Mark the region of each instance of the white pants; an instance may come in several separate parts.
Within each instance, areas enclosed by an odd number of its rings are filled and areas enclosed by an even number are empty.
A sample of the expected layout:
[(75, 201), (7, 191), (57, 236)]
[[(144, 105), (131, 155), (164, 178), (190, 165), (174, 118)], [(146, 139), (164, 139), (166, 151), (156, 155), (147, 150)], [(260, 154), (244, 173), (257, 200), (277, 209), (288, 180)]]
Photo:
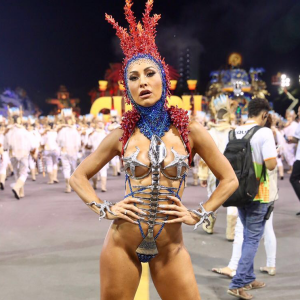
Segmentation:
[(16, 182), (19, 179), (24, 182), (26, 181), (28, 174), (27, 169), (28, 171), (28, 164), (29, 164), (28, 160), (29, 160), (27, 156), (19, 159), (15, 158), (17, 157), (12, 157), (11, 160), (12, 165), (14, 170), (15, 178)]
[(111, 165), (114, 166), (118, 166), (118, 164), (120, 160), (118, 155), (116, 155), (111, 161)]
[(277, 157), (276, 159), (277, 163), (277, 167), (282, 167), (283, 165), (281, 156), (280, 158)]
[(63, 173), (65, 179), (69, 179), (71, 175), (71, 171), (74, 172), (76, 168), (77, 164), (77, 157), (72, 156), (65, 153), (64, 153), (62, 154), (61, 155), (61, 159), (62, 163)]
[(9, 155), (7, 151), (3, 151), (3, 152), (0, 156), (0, 175), (6, 175), (6, 170), (8, 166), (8, 165), (10, 162)]
[(289, 166), (293, 166), (293, 165), (295, 161), (295, 150), (296, 148), (294, 144), (286, 144), (284, 148), (284, 156), (286, 161)]
[(231, 215), (236, 216), (238, 215), (238, 211), (237, 207), (229, 207), (231, 206), (227, 207), (227, 215)]
[(29, 157), (29, 166), (30, 170), (34, 170), (36, 167), (36, 163), (31, 155)]
[(197, 153), (194, 157), (193, 162), (194, 160), (194, 167), (192, 169), (192, 173), (194, 174), (198, 174), (199, 170), (199, 166), (201, 158), (200, 157)]
[[(263, 235), (265, 248), (267, 259), (267, 267), (276, 267), (276, 247), (277, 245), (276, 238), (273, 227), (273, 211), (268, 221), (266, 221), (264, 233)], [(239, 217), (238, 217), (236, 226), (235, 231), (235, 239), (234, 237), (232, 256), (230, 261), (228, 267), (233, 270), (237, 270), (238, 263), (240, 259), (242, 251), (243, 237), (243, 232), (244, 230), (243, 225)]]
[(59, 154), (57, 150), (45, 150), (44, 153), (44, 157), (48, 173), (52, 173), (54, 171), (52, 170), (57, 170), (58, 160)]
[(106, 164), (100, 171), (93, 176), (93, 178), (98, 178), (98, 174), (101, 176), (99, 177), (103, 177), (107, 178), (107, 171), (109, 168), (109, 164)]
[(276, 237), (274, 232), (273, 223), (273, 211), (271, 215), (270, 214), (270, 219), (266, 222), (265, 227), (263, 238), (264, 238), (264, 243), (267, 259), (267, 267), (275, 267), (276, 265), (276, 256), (277, 242)]

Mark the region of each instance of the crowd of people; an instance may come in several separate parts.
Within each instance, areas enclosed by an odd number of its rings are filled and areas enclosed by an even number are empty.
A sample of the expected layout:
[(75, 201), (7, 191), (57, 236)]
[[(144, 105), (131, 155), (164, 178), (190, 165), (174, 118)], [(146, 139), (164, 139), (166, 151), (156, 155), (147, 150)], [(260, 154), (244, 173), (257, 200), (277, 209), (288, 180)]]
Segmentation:
[[(4, 190), (7, 177), (14, 175), (16, 181), (11, 186), (14, 197), (18, 199), (25, 197), (24, 186), (28, 175), (32, 181), (36, 181), (36, 174), (41, 173), (48, 176), (48, 184), (58, 183), (58, 170), (61, 169), (66, 184), (65, 193), (71, 193), (71, 187), (69, 181), (71, 176), (78, 164), (95, 151), (107, 135), (113, 130), (120, 127), (119, 118), (114, 114), (106, 124), (101, 113), (97, 116), (89, 115), (75, 117), (71, 109), (63, 109), (61, 115), (36, 118), (31, 116), (27, 117), (22, 116), (22, 110), (18, 108), (9, 108), (9, 118), (0, 117), (0, 189)], [(290, 181), (299, 199), (300, 195), (299, 172), (300, 150), (296, 146), (300, 137), (300, 128), (296, 112), (287, 110), (285, 119), (270, 109), (266, 100), (258, 105), (258, 116), (252, 113), (247, 120), (232, 118), (229, 99), (225, 95), (221, 95), (213, 100), (212, 104), (216, 113), (216, 119), (211, 121), (211, 117), (203, 114), (199, 117), (191, 117), (206, 128), (220, 151), (224, 153), (229, 142), (229, 132), (234, 130), (238, 138), (242, 138), (254, 125), (266, 126), (272, 130), (266, 132), (262, 130), (255, 133), (252, 142), (254, 164), (258, 173), (263, 171), (258, 167), (266, 164), (268, 179), (268, 187), (264, 181), (258, 189), (262, 196), (258, 199), (260, 203), (273, 203), (278, 199), (277, 176), (281, 181), (286, 177), (283, 165), (287, 167), (286, 174), (290, 175)], [(228, 292), (243, 299), (251, 299), (251, 295), (246, 290), (264, 287), (264, 283), (256, 280), (253, 271), (253, 260), (260, 240), (263, 236), (267, 259), (265, 266), (260, 268), (260, 272), (265, 272), (272, 276), (276, 275), (276, 237), (273, 227), (273, 211), (267, 220), (261, 217), (261, 224), (255, 228), (258, 232), (253, 236), (245, 234), (245, 230), (253, 232), (251, 225), (246, 221), (249, 211), (242, 211), (234, 206), (228, 206), (227, 211), (226, 238), (233, 243), (232, 256), (227, 266), (212, 268), (212, 271), (234, 279)], [(207, 188), (207, 195), (209, 199), (217, 187), (217, 179), (205, 162), (199, 155), (195, 155), (192, 163), (193, 185)], [(112, 167), (114, 176), (120, 175), (121, 160), (116, 156), (98, 172), (91, 177), (91, 184), (95, 190), (101, 181), (101, 192), (107, 191), (106, 184), (108, 167)], [(209, 234), (213, 234), (217, 215), (217, 210), (214, 216), (208, 216), (209, 223), (202, 223), (203, 230)], [(246, 254), (244, 249), (245, 237), (248, 244)], [(245, 279), (248, 284), (251, 277), (251, 285), (245, 284)], [(270, 161), (274, 164), (268, 169)], [(298, 109), (298, 118), (300, 115), (300, 108)], [(261, 215), (266, 215), (266, 210)], [(250, 215), (254, 213), (251, 209)]]
[[(137, 23), (131, 8), (133, 2), (126, 0), (124, 10), (129, 26), (129, 31), (121, 27), (112, 16), (106, 15), (106, 19), (116, 30), (125, 56), (121, 73), (125, 102), (132, 105), (132, 110), (125, 113), (120, 121), (116, 115), (111, 115), (110, 121), (105, 123), (101, 113), (97, 116), (87, 115), (75, 118), (72, 109), (63, 109), (60, 115), (38, 118), (22, 116), (22, 109), (9, 107), (9, 118), (0, 117), (0, 189), (4, 190), (6, 177), (13, 173), (16, 180), (11, 186), (14, 197), (18, 200), (25, 196), (25, 185), (28, 175), (35, 181), (37, 172), (49, 174), (48, 184), (58, 183), (58, 171), (60, 167), (65, 181), (65, 193), (75, 191), (87, 206), (97, 214), (100, 220), (105, 219), (112, 221), (105, 239), (100, 257), (101, 300), (133, 299), (139, 284), (142, 268), (140, 263), (148, 262), (154, 285), (163, 300), (201, 300), (189, 253), (183, 242), (182, 224), (199, 227), (209, 234), (213, 234), (219, 207), (224, 204), (227, 210), (226, 238), (233, 242), (233, 252), (228, 266), (213, 268), (213, 272), (230, 277), (231, 281), (227, 293), (235, 297), (248, 300), (254, 298), (248, 291), (265, 287), (265, 283), (257, 280), (254, 271), (254, 259), (261, 239), (264, 238), (267, 257), (266, 264), (259, 269), (274, 277), (276, 273), (276, 237), (273, 227), (273, 215), (274, 203), (278, 198), (277, 177), (284, 181), (284, 160), (287, 166), (291, 184), (300, 200), (300, 147), (295, 147), (300, 138), (300, 128), (295, 111), (287, 111), (285, 119), (272, 111), (269, 102), (263, 97), (254, 97), (247, 105), (247, 117), (235, 115), (232, 104), (236, 101), (221, 93), (211, 98), (211, 118), (202, 113), (195, 115), (177, 107), (168, 107), (168, 101), (170, 82), (169, 69), (161, 57), (155, 44), (156, 28), (160, 15), (150, 16), (154, 0), (147, 0), (142, 22)], [(111, 165), (115, 176), (119, 176), (121, 163), (125, 172), (125, 197), (114, 203), (106, 201), (96, 193), (98, 179), (101, 179), (101, 191), (106, 192), (107, 168)], [(186, 176), (192, 167), (193, 183), (207, 189), (207, 201), (194, 209), (188, 209), (181, 200), (186, 184)]]
[[(95, 117), (91, 114), (75, 117), (71, 109), (63, 109), (61, 115), (54, 116), (50, 115), (38, 118), (31, 116), (22, 116), (22, 108), (9, 108), (10, 114), (8, 118), (0, 115), (0, 151), (1, 155), (0, 168), (0, 189), (4, 189), (6, 178), (14, 173), (16, 181), (13, 191), (16, 197), (24, 197), (24, 184), (29, 174), (32, 180), (36, 181), (36, 174), (41, 173), (47, 174), (49, 178), (48, 184), (57, 183), (58, 164), (60, 165), (66, 182), (66, 193), (71, 191), (68, 180), (78, 164), (92, 152), (94, 152), (105, 136), (120, 125), (120, 118), (114, 114), (108, 122), (104, 122), (102, 113)], [(300, 194), (295, 183), (295, 173), (291, 176), (294, 163), (300, 160), (300, 155), (297, 151), (297, 140), (292, 139), (295, 135), (298, 124), (297, 114), (294, 110), (286, 112), (285, 119), (273, 111), (269, 112), (272, 119), (272, 131), (275, 139), (277, 150), (277, 167), (280, 180), (284, 180), (285, 175), (291, 178), (291, 182), (300, 199)], [(206, 128), (218, 146), (219, 150), (223, 153), (228, 141), (228, 133), (240, 123), (245, 123), (247, 119), (236, 120), (230, 120), (230, 115), (227, 109), (228, 104), (226, 100), (223, 104), (218, 103), (217, 110), (219, 117), (226, 109), (226, 115), (210, 122), (211, 115), (202, 113), (194, 118)], [(213, 191), (210, 186), (214, 186), (216, 178), (197, 154), (193, 161), (193, 185), (200, 185), (208, 188), (208, 197)], [(93, 187), (97, 189), (97, 181), (101, 180), (101, 191), (106, 191), (107, 170), (111, 165), (114, 176), (120, 175), (120, 161), (117, 155), (101, 172), (93, 177)], [(236, 222), (236, 212), (229, 209), (228, 218), (233, 222), (228, 222), (227, 235), (228, 240), (232, 240), (234, 226), (229, 225)], [(206, 231), (211, 234), (212, 228), (208, 227)], [(288, 169), (285, 173), (283, 163)], [(214, 220), (211, 224), (213, 227)]]
[[(44, 117), (36, 118), (32, 116), (22, 116), (22, 108), (9, 108), (9, 114), (8, 119), (0, 115), (0, 189), (4, 191), (6, 179), (10, 176), (14, 175), (15, 181), (11, 186), (14, 197), (19, 200), (25, 196), (24, 187), (28, 176), (30, 176), (32, 181), (36, 181), (36, 175), (40, 173), (48, 177), (48, 184), (54, 184), (59, 182), (58, 177), (58, 170), (61, 169), (65, 183), (65, 192), (70, 194), (71, 190), (69, 182), (71, 174), (75, 170), (79, 163), (98, 147), (101, 142), (118, 124), (118, 116), (112, 116), (110, 121), (105, 123), (101, 113), (96, 118), (90, 114), (76, 118), (72, 112), (72, 109), (63, 109), (61, 114), (56, 116), (50, 115)], [(119, 157), (114, 157), (110, 163), (91, 179), (94, 189), (98, 189), (98, 180), (101, 184), (101, 192), (107, 192), (107, 172), (109, 165), (112, 167), (114, 176), (120, 175), (120, 162)]]
[[(91, 114), (75, 118), (71, 109), (64, 109), (59, 116), (48, 116), (37, 119), (31, 116), (27, 117), (22, 116), (22, 111), (18, 108), (9, 108), (9, 118), (0, 117), (0, 189), (4, 190), (6, 178), (14, 173), (15, 181), (11, 186), (14, 197), (19, 199), (25, 196), (24, 187), (28, 175), (35, 182), (37, 173), (48, 174), (48, 184), (59, 183), (57, 175), (60, 168), (66, 183), (65, 192), (70, 194), (71, 188), (69, 181), (70, 177), (79, 163), (96, 150), (104, 138), (113, 130), (119, 127), (118, 116), (112, 116), (109, 122), (104, 123), (102, 113), (95, 117)], [(261, 154), (266, 162), (270, 159), (276, 159), (276, 168), (268, 170), (269, 192), (263, 191), (265, 197), (269, 197), (267, 203), (274, 203), (278, 198), (277, 177), (283, 181), (285, 177), (283, 164), (289, 169), (285, 173), (290, 174), (290, 181), (299, 197), (299, 190), (298, 163), (300, 159), (296, 144), (300, 137), (297, 115), (294, 111), (287, 111), (285, 120), (275, 112), (271, 111), (264, 118), (266, 122), (265, 126), (271, 128), (272, 134), (270, 138), (277, 147), (272, 149), (272, 141), (266, 142), (261, 150), (259, 146), (253, 146), (256, 151), (256, 161)], [(202, 124), (206, 128), (216, 144), (223, 154), (229, 141), (229, 132), (234, 129), (237, 135), (242, 135), (259, 122), (254, 118), (234, 121), (230, 112), (229, 100), (224, 94), (214, 99), (213, 103), (216, 113), (216, 119), (211, 121), (202, 113), (200, 118), (193, 117), (197, 122)], [(243, 242), (245, 238), (244, 227), (247, 222), (241, 220), (241, 213), (237, 207), (229, 206), (227, 212), (226, 239), (233, 242), (232, 256), (229, 262), (228, 266), (213, 268), (213, 272), (232, 278), (236, 275), (239, 268), (239, 262), (243, 254)], [(265, 272), (272, 276), (276, 275), (276, 238), (273, 227), (273, 211), (270, 216), (259, 232), (257, 242), (263, 237), (267, 257), (266, 265), (260, 268), (261, 272)], [(196, 155), (193, 160), (192, 172), (193, 176), (193, 185), (207, 188), (208, 199), (217, 187), (215, 176), (200, 156)], [(112, 167), (114, 176), (119, 176), (121, 163), (119, 157), (115, 157), (91, 178), (93, 188), (97, 189), (98, 180), (101, 180), (101, 192), (107, 191), (106, 184), (108, 167)], [(202, 229), (209, 234), (213, 234), (217, 215), (216, 211), (215, 217), (209, 216), (209, 224), (203, 222)], [(230, 291), (246, 299), (252, 299), (245, 289), (232, 283)], [(261, 288), (265, 284), (254, 280), (256, 276), (252, 275), (252, 288)], [(260, 131), (260, 137), (257, 132), (255, 138), (256, 143), (261, 143), (260, 139), (265, 138), (266, 132)], [(254, 256), (256, 251), (251, 251)], [(262, 165), (262, 159), (258, 163)]]

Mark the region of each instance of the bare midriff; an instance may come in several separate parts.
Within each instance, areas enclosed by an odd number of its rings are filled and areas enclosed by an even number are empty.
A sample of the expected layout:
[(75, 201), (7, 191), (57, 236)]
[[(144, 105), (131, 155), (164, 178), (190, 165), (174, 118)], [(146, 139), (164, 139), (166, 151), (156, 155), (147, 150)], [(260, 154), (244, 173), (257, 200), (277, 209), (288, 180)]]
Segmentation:
[[(158, 178), (159, 188), (154, 190), (149, 188), (141, 191), (144, 187), (153, 186), (153, 170), (149, 157), (150, 141), (137, 129), (131, 137), (125, 151), (124, 158), (129, 157), (139, 149), (137, 160), (145, 166), (136, 166), (133, 174), (128, 169), (127, 174), (129, 175), (126, 184), (126, 189), (125, 196), (138, 190), (132, 197), (140, 199), (145, 203), (135, 205), (139, 208), (146, 212), (147, 216), (139, 215), (145, 219), (140, 221), (140, 227), (120, 219), (115, 220), (112, 226), (114, 240), (135, 250), (143, 238), (141, 235), (140, 228), (146, 236), (149, 228), (149, 221), (151, 224), (151, 219), (156, 221), (153, 223), (153, 236), (157, 238), (156, 241), (158, 250), (171, 245), (171, 243), (181, 243), (182, 239), (181, 228), (181, 223), (167, 224), (162, 229), (162, 225), (167, 215), (158, 212), (165, 209), (159, 207), (160, 205), (173, 204), (172, 200), (168, 200), (166, 196), (177, 196), (180, 200), (183, 193), (184, 187), (184, 175), (187, 170), (186, 166), (182, 168), (179, 178), (178, 178), (178, 167), (174, 166), (163, 170), (159, 170)], [(180, 157), (188, 155), (179, 133), (172, 125), (170, 129), (161, 139), (165, 145), (166, 153), (165, 158), (160, 165), (160, 169), (171, 164), (174, 160), (174, 149)], [(151, 201), (154, 192), (159, 193), (157, 197), (158, 201)], [(152, 205), (156, 205), (155, 214), (153, 214)], [(141, 179), (136, 179), (136, 177), (142, 177), (149, 172), (147, 176)], [(175, 218), (170, 216), (168, 220)], [(177, 178), (173, 180), (169, 178)]]

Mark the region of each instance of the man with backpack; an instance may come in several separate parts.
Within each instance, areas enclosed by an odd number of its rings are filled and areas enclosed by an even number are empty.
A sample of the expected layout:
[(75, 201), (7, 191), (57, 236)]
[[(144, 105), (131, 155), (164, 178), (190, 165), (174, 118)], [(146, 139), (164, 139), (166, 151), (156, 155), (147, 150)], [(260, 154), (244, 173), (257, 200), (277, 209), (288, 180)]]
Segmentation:
[(244, 239), (242, 249), (242, 253), (236, 273), (229, 287), (228, 294), (243, 299), (251, 299), (254, 297), (246, 291), (265, 287), (265, 283), (256, 280), (253, 264), (260, 240), (264, 231), (265, 223), (268, 216), (272, 211), (272, 207), (269, 203), (269, 184), (268, 175), (266, 169), (271, 170), (275, 169), (277, 153), (274, 138), (271, 129), (263, 127), (268, 119), (268, 113), (271, 109), (267, 100), (257, 98), (250, 101), (248, 108), (248, 121), (243, 125), (230, 132), (229, 137), (229, 141), (224, 154), (229, 160), (235, 171), (240, 185), (236, 192), (224, 203), (224, 206), (238, 206), (239, 216), (244, 227)]

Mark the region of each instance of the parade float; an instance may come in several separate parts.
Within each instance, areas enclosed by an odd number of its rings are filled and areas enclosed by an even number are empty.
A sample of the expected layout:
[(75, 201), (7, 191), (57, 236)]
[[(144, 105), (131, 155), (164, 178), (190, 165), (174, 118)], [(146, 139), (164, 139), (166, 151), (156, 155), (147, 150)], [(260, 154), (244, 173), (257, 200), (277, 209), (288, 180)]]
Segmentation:
[[(98, 87), (91, 90), (89, 94), (90, 95), (92, 104), (90, 113), (95, 116), (97, 116), (99, 112), (103, 114), (105, 120), (109, 120), (111, 113), (114, 115), (122, 116), (126, 111), (131, 110), (131, 105), (125, 104), (123, 96), (124, 88), (119, 78), (121, 64), (115, 63), (117, 64), (111, 64), (109, 69), (106, 71), (105, 80), (98, 80)], [(171, 95), (168, 99), (168, 106), (178, 106), (179, 108), (183, 108), (189, 111), (191, 115), (195, 115), (202, 110), (202, 96), (196, 94), (197, 80), (187, 80), (187, 84), (189, 91), (186, 95), (180, 97), (173, 94), (176, 88), (179, 75), (175, 69), (169, 66), (170, 70), (171, 84), (170, 89)]]
[(56, 115), (61, 113), (62, 109), (68, 108), (72, 108), (72, 110), (78, 117), (80, 114), (80, 109), (79, 105), (80, 101), (78, 98), (71, 98), (70, 95), (69, 91), (67, 89), (64, 85), (61, 85), (58, 90), (55, 98), (50, 98), (46, 100), (46, 103), (53, 105), (54, 105), (50, 113), (50, 115)]
[[(248, 72), (242, 68), (242, 56), (238, 53), (231, 53), (228, 59), (228, 67), (220, 70), (211, 72), (209, 85), (204, 97), (196, 93), (197, 80), (187, 79), (188, 92), (184, 95), (179, 96), (174, 93), (176, 89), (177, 81), (179, 76), (175, 69), (171, 68), (171, 95), (168, 99), (168, 106), (176, 106), (188, 110), (191, 116), (200, 116), (205, 113), (211, 115), (211, 119), (215, 119), (215, 111), (212, 103), (215, 98), (224, 93), (229, 98), (231, 110), (233, 117), (239, 119), (246, 114), (249, 101), (256, 97), (264, 98), (268, 95), (267, 86), (261, 75), (266, 71), (262, 68), (251, 68)], [(120, 116), (126, 111), (131, 109), (131, 106), (124, 103), (123, 94), (124, 88), (119, 80), (119, 72), (122, 64), (111, 64), (109, 69), (106, 71), (105, 80), (100, 80), (98, 88), (94, 88), (89, 94), (91, 98), (91, 108), (90, 113), (95, 116), (99, 113), (103, 113), (105, 119), (109, 119), (111, 112)]]
[(241, 119), (243, 115), (246, 115), (249, 102), (256, 97), (265, 98), (268, 94), (266, 82), (262, 80), (262, 74), (266, 71), (262, 68), (251, 68), (248, 72), (242, 68), (242, 56), (238, 53), (233, 53), (229, 55), (228, 62), (228, 67), (229, 68), (211, 72), (210, 76), (211, 78), (206, 94), (209, 104), (208, 110), (210, 111), (212, 119), (215, 119), (215, 112), (213, 104), (213, 100), (222, 94), (227, 96), (230, 102), (231, 113), (233, 119)]
[(14, 90), (8, 88), (3, 90), (3, 91), (0, 95), (0, 115), (7, 117), (8, 113), (8, 108), (11, 107), (15, 107), (19, 108), (22, 107), (23, 114), (24, 116), (35, 115), (39, 114), (39, 111), (37, 107), (36, 107), (28, 96), (25, 90), (19, 87)]

